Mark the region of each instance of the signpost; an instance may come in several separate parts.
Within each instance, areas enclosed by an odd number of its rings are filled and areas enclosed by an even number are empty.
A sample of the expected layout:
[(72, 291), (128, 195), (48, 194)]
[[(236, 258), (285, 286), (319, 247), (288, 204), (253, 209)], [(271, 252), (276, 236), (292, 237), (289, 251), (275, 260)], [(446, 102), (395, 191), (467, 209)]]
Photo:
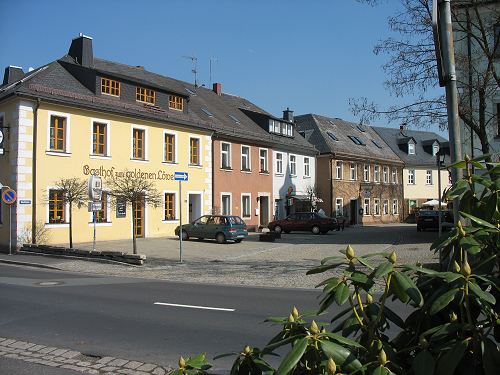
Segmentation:
[(88, 180), (88, 195), (90, 200), (89, 205), (89, 212), (93, 212), (93, 251), (97, 250), (96, 249), (96, 211), (102, 210), (102, 201), (101, 203), (102, 195), (102, 178), (96, 175), (91, 175)]
[(7, 186), (2, 186), (2, 188), (6, 188), (1, 194), (3, 202), (5, 202), (8, 206), (9, 204), (9, 255), (12, 255), (12, 206), (15, 202), (17, 198), (17, 196), (16, 191)]
[(179, 181), (179, 216), (180, 222), (179, 229), (180, 259), (180, 263), (182, 263), (182, 232), (183, 234), (182, 227), (182, 181), (188, 181), (188, 173), (184, 172), (175, 172), (174, 175), (174, 180)]

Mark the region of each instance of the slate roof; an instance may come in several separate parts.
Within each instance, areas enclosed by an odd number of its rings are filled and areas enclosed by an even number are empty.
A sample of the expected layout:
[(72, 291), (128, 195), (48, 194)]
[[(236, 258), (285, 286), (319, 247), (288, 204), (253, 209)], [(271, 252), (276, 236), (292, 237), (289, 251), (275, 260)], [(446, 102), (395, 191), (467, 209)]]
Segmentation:
[[(398, 164), (402, 164), (401, 160), (386, 144), (380, 136), (369, 126), (356, 124), (337, 118), (331, 118), (315, 114), (297, 115), (295, 119), (298, 129), (305, 132), (307, 140), (313, 144), (321, 154), (334, 154), (335, 157), (341, 159), (345, 158), (355, 160), (374, 160)], [(356, 144), (350, 137), (358, 137), (364, 144), (362, 145)], [(334, 140), (329, 133), (339, 140)]]
[[(12, 95), (32, 97), (53, 102), (87, 108), (149, 120), (174, 123), (212, 132), (217, 137), (237, 139), (243, 142), (254, 143), (271, 147), (292, 150), (311, 155), (316, 154), (316, 149), (296, 131), (293, 138), (273, 135), (263, 129), (246, 115), (241, 109), (264, 114), (274, 119), (275, 117), (244, 98), (227, 94), (218, 95), (209, 89), (147, 71), (143, 68), (95, 58), (93, 68), (83, 68), (66, 54), (62, 58), (25, 75), (23, 79), (13, 84), (0, 86), (0, 101)], [(101, 74), (163, 90), (189, 98), (188, 113), (166, 110), (156, 106), (127, 101), (108, 99), (96, 94), (86, 87), (70, 73), (71, 68), (93, 70)], [(214, 116), (208, 116), (201, 108), (207, 109)], [(188, 91), (195, 92), (194, 96)]]
[[(436, 139), (444, 151), (449, 155), (449, 144), (446, 139), (433, 132), (412, 130), (402, 130), (398, 128), (372, 127), (399, 158), (404, 161), (406, 167), (431, 166), (436, 167), (436, 156), (432, 156), (432, 145)], [(407, 146), (407, 140), (414, 138), (415, 143), (415, 154), (408, 155)]]

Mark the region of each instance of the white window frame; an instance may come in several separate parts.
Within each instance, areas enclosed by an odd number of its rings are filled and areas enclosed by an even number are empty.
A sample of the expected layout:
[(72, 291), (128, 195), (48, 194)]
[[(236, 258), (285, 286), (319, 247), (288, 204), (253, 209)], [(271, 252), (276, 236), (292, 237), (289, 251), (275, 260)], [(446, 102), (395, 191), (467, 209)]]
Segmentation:
[(408, 185), (415, 185), (416, 183), (416, 170), (412, 169), (408, 170), (408, 181), (407, 179)]
[[(110, 120), (101, 119), (97, 118), (90, 118), (90, 145), (89, 154), (90, 158), (95, 159), (111, 159), (110, 146), (110, 137), (111, 133), (110, 130), (111, 124)], [(93, 154), (93, 137), (94, 123), (101, 123), (106, 125), (106, 151), (105, 155)]]
[(337, 159), (335, 166), (335, 179), (341, 180), (343, 176), (343, 165), (342, 161), (338, 161)]
[(412, 142), (408, 142), (408, 155), (415, 155), (415, 144)]
[[(281, 175), (283, 175), (283, 167), (284, 167), (283, 163), (284, 159), (283, 157), (283, 153), (279, 152), (276, 152), (276, 172), (274, 173)], [(281, 159), (278, 158), (278, 154), (281, 158)]]
[[(289, 154), (290, 173), (291, 176), (296, 176), (297, 174), (297, 159), (296, 155), (292, 154)], [(292, 160), (293, 157), (293, 162)]]
[(382, 168), (383, 182), (384, 183), (389, 183), (389, 170), (387, 166), (383, 166)]
[[(244, 218), (251, 218), (252, 214), (252, 212), (251, 205), (252, 207), (251, 201), (252, 201), (251, 197), (251, 193), (241, 193), (241, 217)], [(244, 198), (248, 198), (248, 215), (245, 215), (244, 212)]]
[[(179, 215), (178, 192), (174, 190), (163, 190), (162, 199), (162, 223), (178, 223), (179, 221)], [(165, 220), (165, 194), (168, 194), (166, 193), (174, 194), (174, 215), (175, 219), (173, 220)]]
[[(232, 215), (232, 193), (230, 192), (221, 192), (220, 195), (220, 204), (221, 210), (220, 208), (221, 215)], [(229, 212), (227, 213), (224, 212), (223, 207), (224, 209), (223, 202), (223, 198), (226, 196), (230, 197), (229, 198)]]
[[(251, 147), (247, 145), (241, 145), (241, 161), (240, 159), (241, 165), (241, 170), (246, 172), (251, 171)], [(247, 158), (248, 168), (244, 168), (243, 161), (244, 156), (243, 149), (246, 148), (248, 149), (248, 153)]]
[[(202, 138), (199, 136), (190, 134), (189, 136), (188, 145), (187, 150), (188, 148), (187, 159), (189, 168), (190, 167), (200, 168), (203, 164), (202, 156), (203, 154), (202, 150), (203, 150)], [(191, 139), (198, 139), (198, 145), (199, 143), (198, 152), (198, 158), (199, 164), (191, 164)]]
[(270, 119), (269, 120), (269, 132), (274, 132), (274, 120)]
[[(47, 133), (46, 138), (47, 143), (46, 144), (46, 155), (67, 156), (71, 156), (71, 150), (70, 148), (71, 144), (70, 140), (71, 136), (71, 121), (70, 114), (61, 112), (52, 111), (48, 111)], [(66, 118), (65, 137), (65, 151), (50, 150), (50, 133), (51, 117), (53, 116), (62, 117)]]
[[(269, 151), (267, 148), (259, 148), (259, 170), (262, 164), (262, 161), (264, 161), (264, 165), (265, 169), (258, 172), (263, 173), (269, 173), (269, 165), (268, 161)], [(264, 158), (261, 154), (262, 151), (265, 151), (265, 156)]]
[(392, 182), (393, 184), (397, 184), (397, 170), (396, 168), (392, 168), (391, 175)]
[(374, 216), (380, 216), (380, 199), (378, 198), (374, 198), (373, 201), (373, 206)]
[(392, 207), (392, 211), (393, 215), (397, 215), (398, 213), (398, 201), (397, 199), (393, 199)]
[[(179, 138), (177, 132), (169, 130), (164, 130), (163, 133), (162, 145), (163, 151), (163, 162), (170, 164), (178, 164), (178, 140)], [(167, 162), (166, 160), (165, 139), (165, 135), (169, 134), (167, 135), (173, 135), (174, 137), (174, 161), (172, 162)]]
[[(130, 134), (130, 160), (134, 162), (149, 162), (149, 157), (148, 136), (148, 127), (140, 125), (133, 124), (131, 125)], [(138, 159), (134, 158), (133, 148), (134, 146), (133, 135), (134, 129), (143, 130), (144, 130), (144, 159)]]
[(281, 133), (281, 123), (278, 121), (274, 120), (274, 133), (279, 134)]
[(380, 183), (380, 165), (374, 165), (374, 182), (379, 183)]
[(350, 180), (353, 181), (357, 180), (357, 165), (352, 163), (350, 165)]
[(368, 164), (364, 164), (363, 169), (363, 181), (365, 182), (369, 182), (370, 180), (370, 165)]
[(389, 201), (388, 199), (384, 199), (383, 202), (383, 212), (382, 210), (383, 215), (389, 215)]
[[(221, 153), (220, 160), (220, 168), (223, 169), (230, 169), (232, 168), (231, 157), (231, 143), (229, 142), (220, 142), (220, 155)], [(223, 160), (223, 156), (226, 152), (223, 150), (223, 146), (226, 145), (229, 147), (227, 153), (228, 166), (224, 166)]]
[(304, 178), (309, 178), (311, 176), (310, 173), (310, 158), (308, 157), (304, 157)]
[(363, 205), (363, 215), (365, 216), (369, 216), (370, 214), (370, 198), (364, 198)]
[(343, 216), (343, 198), (336, 198), (335, 203), (335, 208), (336, 216)]
[(433, 175), (432, 170), (426, 170), (426, 185), (433, 185)]

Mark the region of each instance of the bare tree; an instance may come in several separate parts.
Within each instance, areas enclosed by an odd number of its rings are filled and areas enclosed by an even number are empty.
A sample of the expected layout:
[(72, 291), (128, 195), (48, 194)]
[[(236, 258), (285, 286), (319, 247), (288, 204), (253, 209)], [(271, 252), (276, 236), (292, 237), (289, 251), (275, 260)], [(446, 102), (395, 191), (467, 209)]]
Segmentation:
[(161, 193), (156, 188), (154, 182), (150, 180), (127, 177), (128, 175), (127, 171), (123, 171), (125, 172), (119, 176), (114, 176), (106, 180), (106, 184), (110, 191), (108, 194), (114, 198), (114, 206), (118, 202), (123, 202), (131, 205), (132, 219), (133, 254), (137, 254), (136, 233), (136, 208), (146, 204), (150, 206), (156, 207), (160, 205), (162, 201)]
[[(444, 95), (436, 94), (435, 90), (438, 86), (437, 65), (432, 30), (432, 0), (400, 0), (401, 10), (388, 19), (389, 29), (397, 35), (381, 41), (374, 47), (374, 54), (386, 54), (390, 58), (383, 68), (387, 76), (385, 85), (391, 94), (397, 97), (408, 97), (408, 104), (383, 108), (365, 98), (349, 99), (352, 112), (367, 122), (384, 115), (390, 122), (404, 122), (421, 128), (436, 123), (442, 130), (447, 127), (446, 101)], [(494, 34), (496, 25), (500, 22), (500, 6), (496, 0), (457, 0), (452, 2), (452, 12), (455, 46), (469, 46), (469, 48), (456, 48), (455, 57), (457, 68), (457, 85), (459, 89), (459, 115), (464, 124), (476, 135), (480, 142), (481, 152), (488, 155), (491, 151), (489, 142), (488, 132), (496, 123), (493, 112), (487, 104), (500, 84), (498, 68), (493, 61), (498, 58), (499, 46)], [(377, 0), (359, 0), (357, 1), (376, 5)]]
[(63, 195), (63, 202), (69, 205), (69, 247), (72, 248), (73, 247), (72, 224), (72, 210), (75, 203), (79, 209), (86, 201), (88, 196), (88, 192), (87, 183), (85, 180), (78, 178), (65, 178), (61, 179), (54, 183), (56, 189), (62, 191)]
[(311, 210), (315, 208), (316, 205), (318, 200), (321, 199), (321, 194), (319, 189), (315, 183), (311, 184), (308, 184), (305, 189), (305, 192), (309, 199), (310, 204), (311, 206)]

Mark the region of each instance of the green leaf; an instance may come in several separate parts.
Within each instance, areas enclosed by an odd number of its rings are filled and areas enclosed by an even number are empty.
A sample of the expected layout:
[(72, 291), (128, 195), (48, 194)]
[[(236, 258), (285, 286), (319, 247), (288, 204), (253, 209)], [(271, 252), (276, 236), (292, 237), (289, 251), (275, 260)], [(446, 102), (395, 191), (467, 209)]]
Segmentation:
[(482, 219), (476, 217), (470, 214), (460, 211), (460, 215), (461, 215), (464, 217), (468, 218), (473, 221), (482, 226), (489, 227), (487, 228), (498, 230), (498, 228), (492, 224)]
[(453, 168), (462, 169), (466, 167), (466, 162), (462, 160), (450, 165), (446, 166), (446, 170), (447, 169)]
[(341, 281), (341, 279), (339, 278), (335, 278), (337, 279), (333, 280), (326, 285), (325, 286), (322, 293), (327, 294), (329, 293), (338, 286)]
[(468, 286), (471, 292), (477, 296), (479, 298), (491, 304), (491, 305), (495, 305), (496, 301), (495, 297), (490, 293), (486, 291), (483, 291), (478, 285), (474, 283), (469, 281)]
[(440, 272), (437, 276), (444, 279), (445, 280), (449, 283), (450, 283), (460, 278), (464, 278), (462, 277), (464, 276), (458, 273), (446, 271), (447, 272)]
[(457, 231), (455, 227), (454, 229), (449, 232), (444, 234), (435, 241), (432, 244), (430, 249), (432, 250), (439, 249), (443, 248), (447, 246), (453, 241), (457, 238)]
[(376, 269), (374, 276), (375, 278), (379, 278), (384, 276), (389, 273), (393, 270), (393, 267), (392, 263), (388, 262), (387, 262), (380, 264)]
[(357, 257), (356, 259), (363, 265), (371, 270), (375, 269), (374, 268), (367, 260), (362, 257)]
[(325, 333), (324, 336), (326, 336), (333, 340), (345, 345), (362, 349), (366, 349), (362, 345), (355, 341), (338, 334), (331, 332), (328, 333)]
[(438, 271), (437, 271), (419, 266), (409, 264), (405, 264), (403, 267), (404, 270), (412, 270), (416, 272), (432, 275), (438, 274)]
[(294, 345), (291, 351), (287, 353), (287, 354), (281, 363), (275, 375), (285, 375), (290, 373), (295, 367), (302, 357), (305, 352), (308, 345), (308, 338), (302, 338)]
[(321, 282), (314, 287), (317, 288), (319, 287), (327, 284), (334, 281), (339, 280), (339, 278), (337, 277), (333, 277), (326, 279)]
[(349, 294), (349, 289), (347, 285), (341, 282), (335, 292), (335, 297), (334, 297), (336, 302), (339, 306), (345, 303), (348, 298)]
[(455, 297), (459, 290), (458, 288), (454, 288), (454, 289), (448, 291), (437, 298), (432, 305), (430, 309), (430, 315), (433, 315), (440, 311), (448, 305)]
[(474, 160), (471, 160), (471, 163), (475, 168), (483, 170), (481, 169), (485, 169), (485, 167), (480, 163)]
[(339, 365), (344, 369), (349, 370), (349, 372), (355, 371), (362, 368), (362, 364), (356, 358), (352, 352), (348, 349), (340, 345), (330, 341), (324, 340), (320, 340), (320, 344), (323, 351), (327, 357), (331, 357), (337, 365)]
[(403, 273), (399, 272), (394, 272), (393, 275), (397, 281), (398, 284), (415, 304), (417, 306), (421, 307), (423, 304), (423, 297), (419, 290), (415, 284), (410, 277)]
[(491, 155), (489, 154), (480, 154), (480, 155), (470, 160), (473, 161), (477, 161), (475, 162), (486, 160), (486, 159), (491, 157)]
[(327, 257), (322, 259), (321, 262), (322, 266), (323, 265), (328, 262), (332, 260), (338, 261), (342, 262), (346, 260), (346, 258), (345, 257), (337, 256), (330, 256), (332, 257)]
[(372, 373), (372, 375), (390, 375), (390, 370), (385, 367), (381, 365), (377, 366)]
[(232, 356), (239, 356), (240, 353), (236, 352), (228, 352), (230, 353), (225, 353), (217, 355), (214, 358), (213, 356), (213, 360), (217, 360), (218, 359), (227, 357)]
[(394, 323), (401, 328), (404, 328), (405, 323), (404, 322), (402, 318), (385, 305), (384, 304), (383, 313), (387, 319), (388, 319)]
[(437, 374), (442, 375), (453, 375), (467, 348), (467, 340), (463, 340), (465, 341), (458, 342), (449, 350), (443, 355), (442, 355), (438, 361), (437, 368)]
[(391, 283), (390, 285), (390, 289), (395, 296), (401, 301), (404, 303), (408, 303), (409, 297), (402, 286), (401, 286), (396, 278), (393, 278)]
[(340, 263), (338, 264), (333, 264), (320, 266), (307, 271), (306, 274), (307, 275), (322, 273), (328, 270), (336, 268), (340, 265)]
[(450, 199), (456, 198), (463, 194), (463, 193), (469, 189), (469, 186), (466, 180), (460, 180), (450, 188), (445, 194), (445, 198)]
[(433, 375), (434, 371), (435, 361), (431, 353), (426, 350), (424, 350), (416, 355), (412, 363), (412, 368), (415, 375)]
[(485, 341), (481, 343), (482, 351), (483, 367), (486, 375), (494, 375), (498, 374), (498, 369), (500, 369), (500, 353), (497, 345), (487, 338)]
[(263, 352), (267, 353), (279, 347), (292, 343), (297, 340), (304, 337), (303, 335), (293, 335), (295, 336), (290, 336), (280, 340), (277, 340), (277, 336), (272, 340), (264, 347)]
[(357, 283), (362, 284), (366, 284), (368, 281), (368, 276), (361, 272), (357, 271), (356, 271), (354, 272), (353, 272), (349, 279), (354, 282)]

